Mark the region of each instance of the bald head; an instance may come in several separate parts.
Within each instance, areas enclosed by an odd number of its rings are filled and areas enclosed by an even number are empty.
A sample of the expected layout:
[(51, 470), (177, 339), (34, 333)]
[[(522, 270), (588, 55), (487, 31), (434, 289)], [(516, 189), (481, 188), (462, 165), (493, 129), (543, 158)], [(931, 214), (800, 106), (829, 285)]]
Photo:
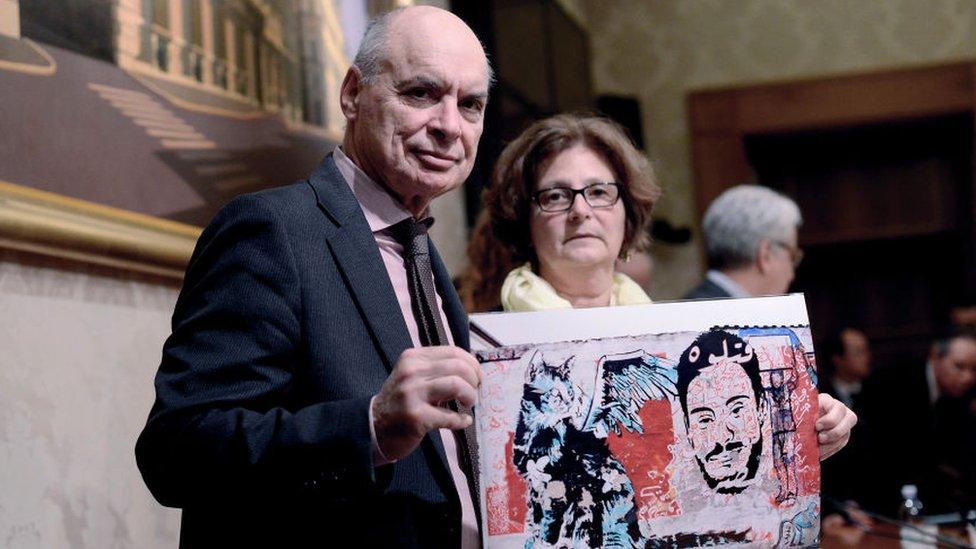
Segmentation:
[(417, 43), (424, 45), (436, 45), (454, 38), (461, 40), (459, 46), (466, 49), (475, 46), (480, 50), (489, 84), (494, 81), (494, 75), (480, 42), (471, 29), (459, 18), (450, 12), (431, 6), (410, 6), (389, 11), (372, 20), (366, 30), (353, 64), (360, 72), (362, 82), (367, 85), (372, 84), (382, 68), (382, 64), (390, 62), (390, 53), (403, 45), (413, 45)]
[(347, 72), (340, 95), (340, 104), (347, 123), (342, 147), (347, 156), (374, 181), (381, 185), (414, 215), (421, 216), (432, 199), (461, 185), (472, 170), (482, 129), (490, 79), (490, 72), (484, 51), (478, 39), (463, 21), (447, 11), (425, 6), (406, 8), (392, 12), (371, 24), (353, 66)]

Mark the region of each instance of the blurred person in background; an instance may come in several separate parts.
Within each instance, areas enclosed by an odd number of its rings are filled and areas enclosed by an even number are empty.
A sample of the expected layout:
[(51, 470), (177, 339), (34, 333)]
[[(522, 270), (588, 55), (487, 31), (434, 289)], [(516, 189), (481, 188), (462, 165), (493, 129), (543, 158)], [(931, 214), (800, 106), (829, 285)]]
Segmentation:
[(976, 423), (969, 405), (969, 396), (976, 386), (976, 333), (969, 331), (955, 331), (933, 343), (927, 362), (913, 369), (881, 370), (866, 383), (863, 398), (865, 425), (865, 445), (872, 450), (864, 468), (865, 478), (869, 485), (862, 504), (872, 510), (893, 514), (901, 500), (900, 487), (906, 484), (916, 484), (927, 513), (949, 512), (976, 505), (974, 494), (976, 471)]
[(703, 281), (694, 289), (685, 295), (684, 299), (736, 298), (785, 294), (795, 277), (795, 270), (802, 260), (803, 252), (798, 246), (798, 229), (802, 222), (800, 210), (793, 200), (771, 189), (756, 185), (740, 185), (727, 189), (710, 204), (703, 219), (702, 226), (709, 268)]
[[(860, 533), (855, 523), (871, 526), (873, 522), (867, 515), (859, 510), (857, 502), (864, 499), (865, 485), (862, 481), (868, 450), (865, 446), (863, 437), (853, 437), (846, 449), (835, 458), (823, 464), (821, 474), (821, 492), (823, 499), (823, 527), (826, 533), (839, 535)], [(867, 337), (861, 330), (848, 327), (835, 332), (826, 340), (820, 350), (827, 359), (820, 373), (821, 391), (826, 393), (841, 401), (863, 419), (861, 396), (863, 385), (872, 370), (870, 345)]]
[(864, 332), (855, 328), (845, 328), (829, 337), (823, 350), (828, 358), (828, 366), (822, 373), (822, 389), (843, 402), (851, 409), (858, 411), (856, 403), (860, 396), (864, 382), (871, 373), (871, 351), (869, 342)]
[[(615, 260), (644, 247), (651, 212), (660, 192), (652, 167), (617, 124), (605, 118), (584, 115), (562, 114), (534, 123), (504, 149), (495, 167), (491, 186), (483, 193), (484, 210), (476, 225), (468, 251), (470, 264), (461, 281), (461, 296), (470, 312), (501, 309), (511, 312), (643, 304), (651, 300), (635, 281), (615, 271)], [(825, 394), (819, 399), (820, 413), (817, 425), (822, 460), (845, 446), (857, 417), (842, 403)], [(795, 247), (796, 233), (794, 223), (791, 232), (778, 237)], [(762, 244), (763, 254), (774, 253), (769, 244)], [(792, 273), (792, 263), (777, 266)]]

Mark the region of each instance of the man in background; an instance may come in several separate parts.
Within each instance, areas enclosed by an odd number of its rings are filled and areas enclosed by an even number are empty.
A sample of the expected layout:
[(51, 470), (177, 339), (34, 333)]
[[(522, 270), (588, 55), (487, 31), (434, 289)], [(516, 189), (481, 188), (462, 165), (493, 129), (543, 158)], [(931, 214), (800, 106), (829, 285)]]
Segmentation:
[(915, 484), (927, 513), (952, 512), (976, 504), (976, 457), (974, 419), (966, 397), (976, 386), (976, 333), (961, 330), (933, 343), (928, 361), (915, 369), (881, 370), (866, 384), (864, 390), (865, 446), (871, 449), (866, 459), (860, 483), (868, 483), (862, 503), (867, 509), (894, 514), (901, 500), (900, 489), (904, 484)]
[(826, 342), (823, 352), (828, 357), (829, 365), (822, 374), (822, 389), (844, 403), (857, 413), (859, 409), (856, 402), (859, 398), (864, 382), (871, 373), (871, 351), (867, 336), (861, 331), (854, 328), (844, 328), (833, 335)]
[[(825, 530), (841, 532), (842, 521), (855, 522), (866, 525), (872, 524), (871, 518), (857, 509), (857, 502), (864, 500), (867, 495), (867, 487), (864, 482), (867, 459), (873, 453), (865, 445), (865, 436), (854, 436), (846, 449), (833, 459), (822, 463), (821, 480), (821, 493), (824, 499), (823, 510)], [(831, 335), (819, 351), (828, 358), (820, 374), (820, 390), (829, 394), (842, 402), (861, 418), (861, 431), (868, 428), (863, 422), (862, 388), (871, 372), (871, 353), (869, 341), (863, 331), (853, 328), (844, 328)]]
[(768, 188), (756, 185), (741, 185), (730, 188), (717, 197), (707, 209), (702, 224), (709, 269), (700, 285), (686, 295), (683, 299), (735, 298), (785, 294), (795, 276), (795, 270), (802, 259), (802, 251), (798, 246), (798, 228), (803, 223), (799, 208), (793, 200)]

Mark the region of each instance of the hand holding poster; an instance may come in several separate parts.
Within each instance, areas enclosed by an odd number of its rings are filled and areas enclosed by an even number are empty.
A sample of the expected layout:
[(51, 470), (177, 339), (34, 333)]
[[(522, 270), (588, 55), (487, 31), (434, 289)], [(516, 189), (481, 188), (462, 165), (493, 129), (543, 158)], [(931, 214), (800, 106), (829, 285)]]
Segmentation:
[[(814, 545), (819, 535), (819, 467), (815, 423), (818, 413), (813, 349), (802, 296), (731, 302), (654, 305), (584, 314), (626, 314), (654, 331), (645, 334), (579, 339), (579, 326), (606, 326), (572, 318), (582, 311), (558, 312), (568, 341), (557, 342), (559, 330), (541, 337), (548, 343), (522, 343), (477, 352), (485, 372), (477, 418), (485, 547), (690, 547), (735, 544), (775, 547)], [(520, 332), (527, 340), (541, 319), (520, 315), (473, 316), (483, 332)], [(675, 330), (661, 329), (662, 317), (675, 319)]]

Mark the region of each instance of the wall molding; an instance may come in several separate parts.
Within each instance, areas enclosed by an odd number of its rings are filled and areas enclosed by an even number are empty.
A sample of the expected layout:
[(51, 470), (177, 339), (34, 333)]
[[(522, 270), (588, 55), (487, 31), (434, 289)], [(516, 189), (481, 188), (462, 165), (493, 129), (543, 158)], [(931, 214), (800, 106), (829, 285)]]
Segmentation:
[(144, 273), (180, 280), (202, 229), (197, 227), (39, 190), (0, 180), (0, 248), (10, 249)]

